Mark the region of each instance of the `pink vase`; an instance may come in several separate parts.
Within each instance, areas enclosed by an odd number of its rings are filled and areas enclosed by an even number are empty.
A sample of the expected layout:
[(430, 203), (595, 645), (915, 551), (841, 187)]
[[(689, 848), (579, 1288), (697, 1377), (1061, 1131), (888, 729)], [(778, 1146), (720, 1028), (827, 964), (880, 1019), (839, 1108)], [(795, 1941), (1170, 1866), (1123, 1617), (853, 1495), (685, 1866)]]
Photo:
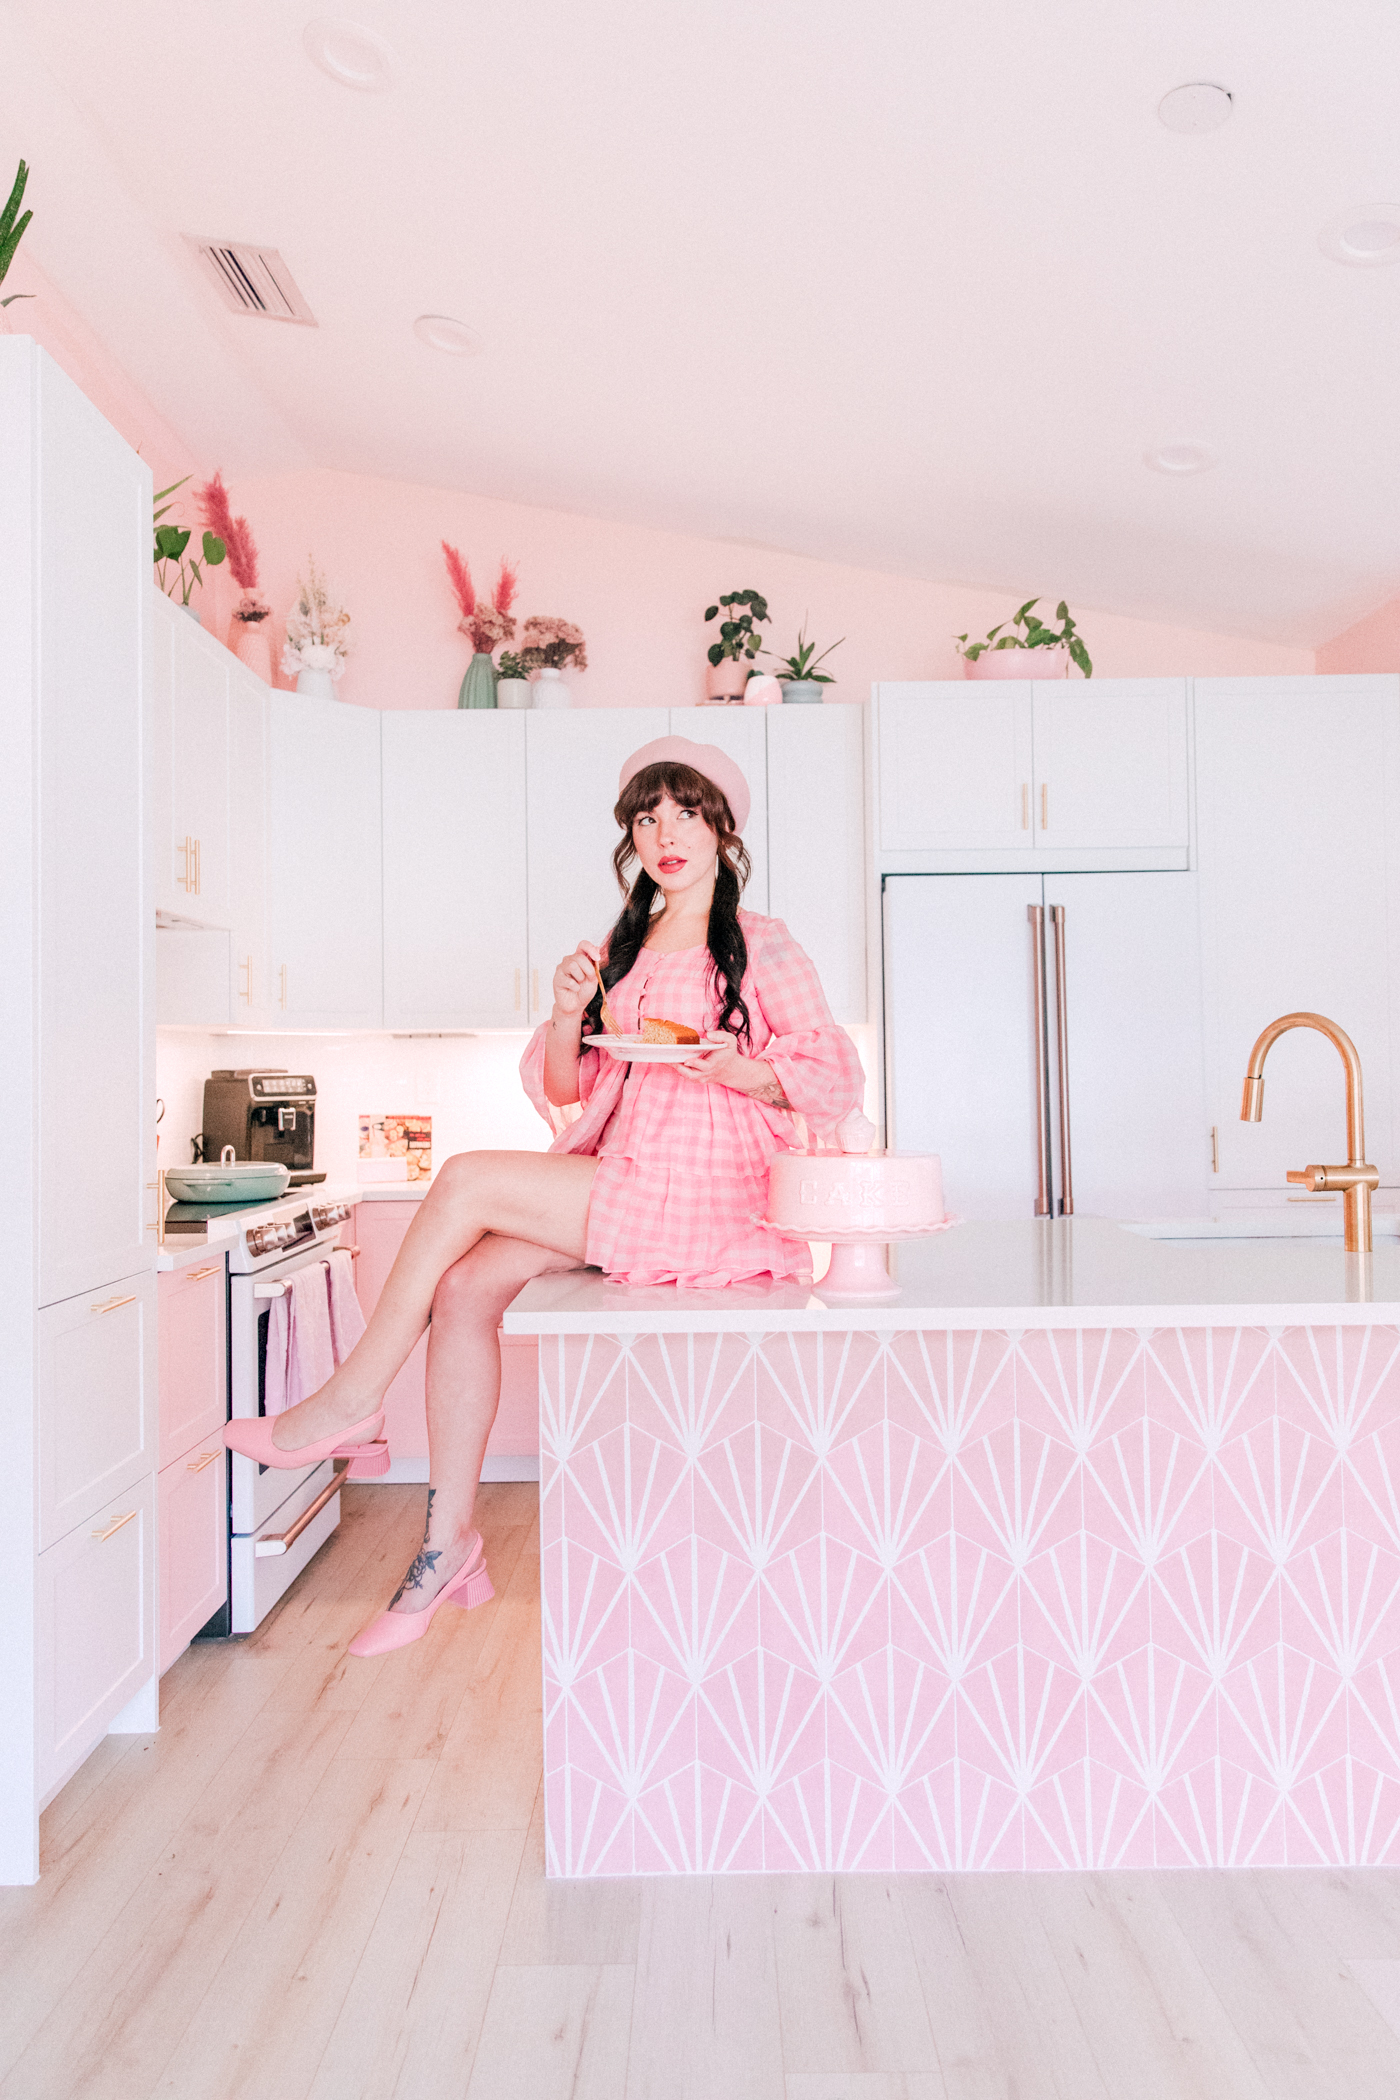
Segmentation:
[(964, 659), (964, 676), (969, 679), (1014, 679), (1043, 681), (1068, 677), (1069, 653), (1061, 648), (1052, 649), (1040, 648), (1035, 650), (1011, 649), (1000, 651), (989, 649), (974, 660)]
[(708, 669), (707, 689), (711, 699), (741, 702), (751, 669), (750, 659), (746, 657), (737, 660), (725, 658)]
[(235, 618), (230, 621), (228, 648), (252, 673), (269, 686), (274, 685), (271, 636), (269, 632), (270, 621), (266, 618), (256, 623)]

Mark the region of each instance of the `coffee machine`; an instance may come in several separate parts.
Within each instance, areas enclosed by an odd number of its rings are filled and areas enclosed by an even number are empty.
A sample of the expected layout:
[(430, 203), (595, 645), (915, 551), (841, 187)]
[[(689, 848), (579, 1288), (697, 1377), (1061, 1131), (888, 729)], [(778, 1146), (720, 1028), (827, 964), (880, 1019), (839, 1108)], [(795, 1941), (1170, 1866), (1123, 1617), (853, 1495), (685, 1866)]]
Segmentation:
[(316, 1083), (312, 1075), (293, 1075), (281, 1069), (227, 1069), (213, 1071), (203, 1087), (203, 1131), (195, 1143), (197, 1157), (217, 1162), (225, 1146), (232, 1146), (236, 1160), (280, 1163), (290, 1169), (290, 1188), (324, 1182), (325, 1172), (313, 1172)]

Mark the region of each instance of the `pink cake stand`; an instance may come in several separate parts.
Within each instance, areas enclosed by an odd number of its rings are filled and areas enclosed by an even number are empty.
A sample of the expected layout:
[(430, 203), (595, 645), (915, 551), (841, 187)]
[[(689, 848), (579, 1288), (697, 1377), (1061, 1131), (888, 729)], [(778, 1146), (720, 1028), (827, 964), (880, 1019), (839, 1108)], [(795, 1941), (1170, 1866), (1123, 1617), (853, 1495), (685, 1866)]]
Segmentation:
[[(828, 1271), (814, 1288), (824, 1296), (885, 1303), (899, 1296), (900, 1288), (889, 1275), (885, 1250), (893, 1240), (929, 1237), (960, 1222), (958, 1218), (949, 1215), (935, 1225), (917, 1228), (885, 1228), (873, 1233), (852, 1232), (827, 1234), (832, 1251)], [(768, 1222), (770, 1228), (791, 1235), (793, 1228)]]

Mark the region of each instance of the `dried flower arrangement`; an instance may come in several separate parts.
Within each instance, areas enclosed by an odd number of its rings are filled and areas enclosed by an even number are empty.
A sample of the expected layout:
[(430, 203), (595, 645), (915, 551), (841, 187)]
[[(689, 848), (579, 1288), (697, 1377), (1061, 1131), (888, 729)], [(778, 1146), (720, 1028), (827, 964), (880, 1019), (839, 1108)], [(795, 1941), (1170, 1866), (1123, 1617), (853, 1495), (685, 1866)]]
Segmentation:
[(585, 639), (581, 630), (571, 622), (551, 616), (532, 616), (524, 622), (521, 638), (520, 660), (530, 669), (548, 668), (560, 669), (569, 664), (581, 671), (587, 668)]
[(460, 612), (459, 629), (470, 637), (477, 653), (490, 654), (500, 643), (514, 640), (516, 623), (510, 611), (518, 586), (517, 570), (503, 558), (491, 600), (478, 601), (468, 565), (458, 550), (444, 540), (441, 544), (450, 579)]
[(232, 615), (234, 619), (250, 625), (259, 623), (268, 617), (270, 608), (258, 592), (259, 574), (258, 555), (246, 517), (233, 517), (228, 492), (217, 470), (211, 480), (194, 492), (200, 507), (202, 523), (224, 542), (231, 575), (240, 588), (242, 596)]
[(327, 670), (334, 681), (341, 677), (351, 646), (349, 613), (332, 602), (324, 578), (309, 555), (306, 581), (299, 574), (297, 600), (287, 619), (287, 639), (283, 650), (281, 667), (284, 675), (294, 677), (304, 670)]

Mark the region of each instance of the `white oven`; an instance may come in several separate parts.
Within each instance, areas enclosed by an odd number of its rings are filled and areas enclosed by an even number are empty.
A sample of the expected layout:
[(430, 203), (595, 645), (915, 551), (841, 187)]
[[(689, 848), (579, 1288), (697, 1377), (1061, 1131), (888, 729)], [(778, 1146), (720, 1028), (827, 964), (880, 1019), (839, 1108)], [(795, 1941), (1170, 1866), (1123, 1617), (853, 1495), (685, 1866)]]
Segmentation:
[[(339, 1523), (341, 1474), (330, 1459), (298, 1471), (269, 1468), (233, 1453), (230, 1470), (230, 1632), (250, 1633), (289, 1587)], [(234, 1243), (229, 1262), (229, 1411), (232, 1419), (264, 1414), (270, 1309), (296, 1271), (313, 1264), (324, 1266), (352, 1207), (348, 1202), (308, 1203), (294, 1200), (260, 1212)]]

